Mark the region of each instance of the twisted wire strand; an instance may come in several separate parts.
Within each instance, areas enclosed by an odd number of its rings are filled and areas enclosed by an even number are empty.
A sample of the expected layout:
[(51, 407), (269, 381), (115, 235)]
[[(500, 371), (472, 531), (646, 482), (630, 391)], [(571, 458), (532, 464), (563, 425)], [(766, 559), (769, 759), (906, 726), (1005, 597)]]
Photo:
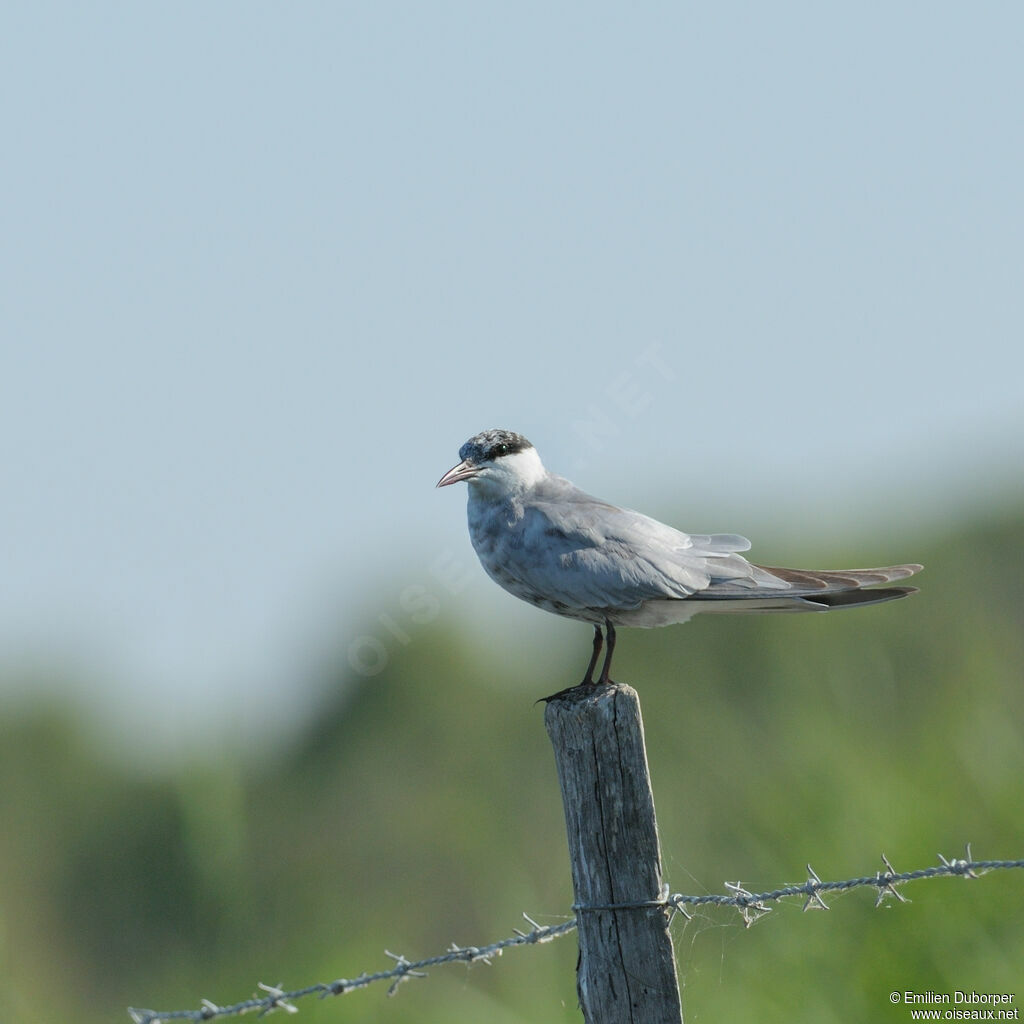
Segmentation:
[[(162, 1024), (169, 1021), (204, 1021), (256, 1012), (260, 1017), (275, 1010), (296, 1013), (295, 1001), (315, 994), (321, 998), (343, 995), (385, 980), (389, 982), (388, 994), (393, 996), (399, 985), (410, 979), (426, 977), (426, 969), (449, 963), (489, 963), (509, 948), (547, 943), (578, 928), (576, 917), (552, 926), (542, 926), (524, 913), (530, 931), (513, 930), (513, 935), (484, 946), (452, 946), (445, 953), (413, 961), (399, 954), (384, 951), (396, 963), (393, 968), (290, 990), (260, 983), (263, 994), (227, 1006), (203, 999), (198, 1009), (163, 1011), (129, 1008), (128, 1012), (134, 1024)], [(688, 907), (713, 905), (737, 908), (748, 927), (772, 908), (767, 905), (792, 896), (805, 896), (804, 909), (829, 909), (821, 895), (868, 886), (878, 889), (877, 906), (888, 896), (907, 902), (896, 886), (914, 881), (939, 877), (977, 878), (990, 871), (1024, 868), (1024, 860), (972, 860), (968, 845), (966, 858), (948, 860), (940, 854), (940, 865), (898, 873), (883, 854), (884, 872), (838, 881), (822, 881), (808, 864), (808, 881), (758, 893), (750, 891), (738, 883), (724, 883), (728, 893), (692, 895), (671, 892), (667, 888), (661, 897), (646, 901), (602, 905), (572, 906), (574, 914), (655, 910), (686, 913)]]

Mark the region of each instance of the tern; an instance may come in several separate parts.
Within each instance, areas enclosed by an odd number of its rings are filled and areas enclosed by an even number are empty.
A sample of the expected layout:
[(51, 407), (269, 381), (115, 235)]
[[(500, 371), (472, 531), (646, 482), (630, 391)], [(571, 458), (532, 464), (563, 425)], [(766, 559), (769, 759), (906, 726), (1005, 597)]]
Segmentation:
[(687, 534), (640, 513), (595, 498), (545, 468), (534, 446), (524, 437), (507, 429), (490, 429), (474, 435), (459, 449), (460, 462), (441, 477), (438, 488), (464, 481), (468, 484), (468, 524), (472, 544), (486, 573), (506, 591), (540, 609), (594, 625), (593, 651), (581, 685), (595, 685), (593, 675), (605, 640), (606, 653), (597, 684), (608, 684), (617, 626), (649, 628), (681, 623), (701, 612), (813, 612), (886, 602), (917, 592), (913, 586), (862, 588), (908, 578), (923, 567), (916, 564), (849, 570), (806, 570), (761, 566), (749, 562), (739, 553), (752, 547), (747, 538), (734, 534)]

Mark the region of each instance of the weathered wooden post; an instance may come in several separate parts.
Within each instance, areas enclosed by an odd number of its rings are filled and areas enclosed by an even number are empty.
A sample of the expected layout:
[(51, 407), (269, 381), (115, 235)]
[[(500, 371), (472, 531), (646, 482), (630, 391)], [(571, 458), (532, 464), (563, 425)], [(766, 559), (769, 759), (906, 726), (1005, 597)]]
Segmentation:
[[(658, 900), (662, 897), (662, 865), (638, 694), (629, 685), (578, 686), (548, 700), (544, 722), (554, 749), (564, 805), (576, 906), (584, 908)], [(673, 947), (664, 906), (613, 911), (586, 909), (577, 911), (580, 957), (577, 970), (577, 992), (586, 1024), (683, 1024)]]

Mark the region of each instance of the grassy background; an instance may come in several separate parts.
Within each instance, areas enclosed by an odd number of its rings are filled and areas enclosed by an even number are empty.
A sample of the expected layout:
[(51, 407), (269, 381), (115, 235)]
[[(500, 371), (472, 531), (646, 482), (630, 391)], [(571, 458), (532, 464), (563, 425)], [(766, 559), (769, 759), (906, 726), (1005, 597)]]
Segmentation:
[[(0, 725), (0, 1021), (127, 1021), (126, 1005), (192, 1009), (202, 997), (225, 1003), (247, 998), (258, 980), (292, 987), (387, 968), (384, 948), (416, 958), (442, 952), (450, 943), (483, 944), (511, 934), (525, 911), (542, 923), (563, 921), (572, 899), (557, 779), (536, 697), (574, 681), (590, 649), (586, 632), (567, 624), (555, 651), (538, 648), (526, 633), (517, 663), (488, 655), (487, 642), (440, 620), (394, 651), (385, 671), (370, 679), (355, 678), (344, 663), (326, 669), (304, 728), (273, 740), (225, 735), (215, 748), (170, 767), (126, 762), (115, 739), (79, 708), (37, 704), (6, 709)], [(1024, 855), (1024, 583), (1019, 569), (1024, 510), (996, 521), (968, 524), (922, 549), (902, 545), (899, 555), (923, 560), (922, 593), (905, 602), (838, 615), (698, 619), (684, 629), (623, 633), (614, 674), (640, 690), (667, 878), (674, 892), (721, 892), (727, 879), (757, 890), (805, 880), (808, 861), (824, 880), (874, 873), (884, 851), (900, 871), (961, 855), (969, 840), (978, 859)], [(905, 887), (911, 903), (875, 910), (873, 889), (832, 897), (830, 913), (801, 913), (801, 899), (779, 906), (747, 931), (736, 912), (712, 908), (674, 926), (686, 1020), (832, 1021), (909, 1019), (906, 1008), (890, 1006), (890, 990), (1024, 992), (1024, 874), (1001, 871), (976, 882), (942, 878)], [(383, 986), (301, 1006), (304, 1021), (576, 1021), (574, 936), (544, 946), (510, 951), (492, 966), (447, 966), (387, 999)], [(802, 564), (862, 564), (863, 550), (802, 552)]]

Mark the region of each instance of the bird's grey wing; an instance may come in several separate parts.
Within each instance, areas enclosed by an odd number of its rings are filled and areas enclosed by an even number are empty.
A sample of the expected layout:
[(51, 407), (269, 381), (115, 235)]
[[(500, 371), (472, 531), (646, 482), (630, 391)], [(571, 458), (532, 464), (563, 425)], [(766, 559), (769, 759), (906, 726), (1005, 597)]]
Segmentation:
[(546, 490), (531, 496), (517, 530), (520, 550), (513, 553), (514, 568), (522, 583), (570, 608), (631, 608), (653, 599), (681, 600), (707, 588), (715, 580), (729, 580), (742, 587), (774, 586), (785, 590), (789, 585), (756, 568), (735, 552), (749, 548), (749, 541), (734, 534), (700, 535), (693, 537), (632, 510), (617, 508), (588, 495), (557, 477)]

